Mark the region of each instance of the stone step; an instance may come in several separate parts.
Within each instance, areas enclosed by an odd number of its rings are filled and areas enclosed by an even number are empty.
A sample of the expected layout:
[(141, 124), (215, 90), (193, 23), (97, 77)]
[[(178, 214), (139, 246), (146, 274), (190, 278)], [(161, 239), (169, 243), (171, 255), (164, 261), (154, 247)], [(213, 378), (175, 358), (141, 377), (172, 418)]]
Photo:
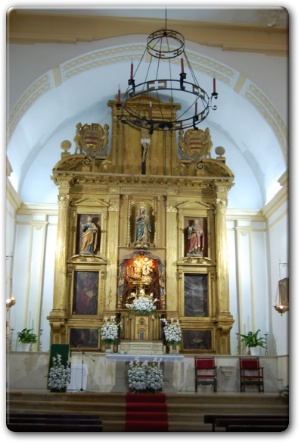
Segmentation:
[[(171, 394), (166, 396), (168, 412), (169, 432), (211, 432), (211, 425), (204, 424), (204, 414), (237, 414), (241, 412), (247, 414), (271, 414), (288, 415), (288, 399), (277, 394), (253, 393), (214, 393), (210, 394)], [(104, 432), (123, 432), (125, 428), (125, 419), (126, 413), (124, 393), (92, 393), (88, 392), (72, 393), (52, 393), (48, 391), (15, 391), (7, 393), (7, 411), (14, 412), (47, 413), (47, 412), (63, 414), (78, 413), (87, 414), (91, 413), (99, 415), (103, 423)]]

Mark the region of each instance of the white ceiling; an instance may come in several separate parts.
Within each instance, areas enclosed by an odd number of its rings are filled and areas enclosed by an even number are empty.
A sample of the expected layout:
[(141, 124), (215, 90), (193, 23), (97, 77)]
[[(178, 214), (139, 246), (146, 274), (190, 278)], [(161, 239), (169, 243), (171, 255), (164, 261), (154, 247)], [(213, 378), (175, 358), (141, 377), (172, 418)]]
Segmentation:
[[(99, 49), (83, 52), (86, 61), (82, 61), (82, 56), (70, 57), (66, 47), (64, 62), (55, 69), (55, 55), (58, 45), (52, 44), (41, 46), (16, 48), (11, 52), (15, 57), (18, 51), (23, 62), (11, 75), (9, 88), (19, 87), (22, 82), (22, 70), (31, 69), (34, 76), (34, 62), (38, 64), (38, 60), (42, 60), (41, 51), (46, 51), (47, 57), (53, 57), (53, 69), (43, 72), (48, 79), (49, 89), (43, 93), (28, 106), (24, 106), (24, 111), (9, 140), (7, 154), (13, 170), (11, 181), (25, 203), (57, 203), (57, 189), (50, 178), (53, 166), (60, 160), (60, 145), (63, 140), (68, 139), (73, 142), (76, 124), (97, 122), (111, 125), (110, 108), (106, 107), (108, 99), (115, 99), (118, 83), (123, 91), (127, 88), (128, 67), (131, 59), (136, 63), (141, 57), (146, 41), (145, 36), (134, 35), (123, 38), (109, 39), (101, 43)], [(220, 145), (226, 148), (226, 163), (235, 175), (235, 185), (229, 194), (229, 208), (260, 210), (273, 194), (273, 189), (278, 189), (277, 181), (287, 168), (287, 159), (281, 141), (269, 123), (269, 114), (262, 114), (248, 99), (248, 93), (254, 86), (250, 79), (246, 79), (240, 91), (236, 91), (236, 86), (241, 74), (233, 68), (214, 58), (209, 58), (204, 52), (204, 48), (194, 43), (186, 42), (187, 49), (196, 77), (207, 91), (211, 92), (211, 75), (207, 68), (211, 63), (216, 72), (218, 94), (218, 109), (211, 112), (200, 128), (209, 127), (212, 136), (213, 148), (212, 157), (215, 157), (214, 149)], [(282, 21), (281, 15), (271, 15), (260, 8), (244, 15), (244, 11), (220, 11), (200, 11), (198, 20), (223, 21), (232, 20), (240, 21), (244, 20), (266, 22), (270, 26), (271, 21), (276, 20), (276, 25)], [(195, 19), (194, 11), (180, 10), (179, 16), (185, 19)], [(70, 59), (79, 69), (77, 74), (68, 77), (66, 73), (71, 73)], [(120, 10), (101, 10), (101, 14), (118, 15)], [(140, 11), (122, 11), (121, 15), (139, 16)], [(176, 16), (177, 11), (167, 10), (167, 18)], [(139, 70), (141, 79), (145, 75), (146, 65)], [(57, 85), (55, 76), (58, 72), (61, 77), (61, 84)], [(74, 13), (91, 13), (85, 10), (68, 11)], [(156, 10), (151, 12), (153, 16), (166, 12)], [(29, 88), (19, 100), (19, 105), (28, 92)], [(94, 60), (94, 66), (88, 64), (89, 60)], [(262, 63), (270, 62), (263, 57)], [(225, 74), (228, 68), (230, 74)]]

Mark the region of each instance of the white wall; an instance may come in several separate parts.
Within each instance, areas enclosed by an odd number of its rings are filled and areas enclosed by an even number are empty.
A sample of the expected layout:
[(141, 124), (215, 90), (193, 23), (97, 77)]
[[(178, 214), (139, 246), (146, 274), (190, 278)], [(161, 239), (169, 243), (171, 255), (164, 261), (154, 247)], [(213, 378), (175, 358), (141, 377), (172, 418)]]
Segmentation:
[[(29, 214), (17, 214), (14, 221), (6, 224), (7, 237), (10, 238), (14, 233), (15, 237), (14, 247), (12, 247), (13, 261), (13, 291), (17, 303), (11, 308), (9, 313), (10, 333), (11, 340), (10, 347), (13, 351), (20, 349), (17, 340), (17, 332), (25, 328), (33, 328), (34, 332), (39, 336), (39, 341), (34, 347), (35, 350), (39, 350), (48, 351), (50, 347), (50, 328), (48, 320), (46, 318), (52, 309), (53, 301), (54, 273), (56, 235), (57, 225), (57, 215), (48, 214), (46, 211), (36, 207), (36, 214), (33, 209), (25, 210)], [(24, 212), (24, 208), (20, 208), (19, 212)]]

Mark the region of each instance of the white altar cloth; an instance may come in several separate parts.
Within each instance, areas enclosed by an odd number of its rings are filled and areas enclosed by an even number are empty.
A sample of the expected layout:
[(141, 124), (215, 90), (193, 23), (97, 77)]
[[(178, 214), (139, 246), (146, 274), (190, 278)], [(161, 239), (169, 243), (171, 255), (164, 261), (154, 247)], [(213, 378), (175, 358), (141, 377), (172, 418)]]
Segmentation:
[(180, 355), (140, 355), (120, 354), (114, 353), (116, 354), (106, 354), (106, 358), (109, 360), (114, 360), (118, 361), (127, 362), (134, 361), (137, 357), (141, 363), (146, 360), (151, 362), (155, 360), (157, 360), (163, 362), (184, 362), (184, 356)]

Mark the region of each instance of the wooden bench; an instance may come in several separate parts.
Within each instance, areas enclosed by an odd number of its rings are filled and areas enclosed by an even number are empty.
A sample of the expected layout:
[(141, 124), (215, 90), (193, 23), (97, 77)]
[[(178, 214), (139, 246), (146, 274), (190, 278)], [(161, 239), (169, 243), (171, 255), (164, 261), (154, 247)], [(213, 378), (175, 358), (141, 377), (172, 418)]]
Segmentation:
[(204, 415), (204, 423), (208, 424), (212, 424), (212, 431), (215, 432), (217, 428), (223, 428), (227, 431), (245, 431), (243, 432), (252, 431), (283, 431), (287, 429), (289, 422), (288, 416), (282, 415)]
[(12, 413), (8, 413), (6, 420), (8, 430), (15, 432), (102, 432), (103, 430), (102, 422), (98, 415), (68, 414), (63, 415), (59, 414), (44, 414)]

